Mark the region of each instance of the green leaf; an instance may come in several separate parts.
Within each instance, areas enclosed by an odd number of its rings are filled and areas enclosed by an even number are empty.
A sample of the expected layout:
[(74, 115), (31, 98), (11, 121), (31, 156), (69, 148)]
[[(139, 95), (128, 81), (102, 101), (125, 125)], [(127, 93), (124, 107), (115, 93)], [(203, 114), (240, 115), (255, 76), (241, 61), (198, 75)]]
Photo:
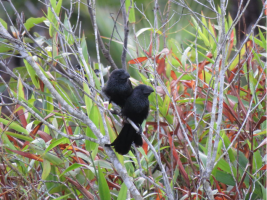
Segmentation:
[[(225, 147), (228, 148), (231, 143), (229, 139), (225, 133), (224, 133), (222, 137), (224, 141)], [(228, 151), (228, 154), (231, 162), (234, 162), (236, 159), (233, 152), (232, 148), (231, 147)]]
[(74, 38), (72, 36), (67, 30), (70, 30), (70, 21), (69, 21), (67, 16), (65, 12), (64, 25), (66, 28), (65, 30), (65, 27), (63, 31), (66, 41), (67, 39), (68, 44), (71, 45), (74, 43)]
[[(53, 112), (54, 111), (53, 98), (52, 97), (47, 95), (46, 97), (45, 95), (46, 101), (46, 103), (47, 107), (46, 105), (47, 110), (47, 114), (49, 114)], [(46, 92), (50, 94), (50, 90), (47, 88), (46, 87)], [(49, 120), (51, 121), (51, 117)]]
[(216, 180), (223, 183), (227, 185), (235, 186), (235, 182), (232, 176), (229, 174), (222, 171), (218, 170), (215, 176)]
[(74, 163), (74, 164), (67, 168), (60, 176), (61, 177), (62, 176), (68, 172), (78, 168), (84, 165), (78, 163)]
[(85, 60), (88, 65), (89, 62), (89, 57), (88, 50), (85, 38), (85, 35), (83, 34), (81, 42), (82, 53)]
[(204, 15), (202, 11), (201, 13), (202, 17), (201, 16), (201, 20), (204, 26), (202, 26), (202, 30), (204, 35), (207, 36), (208, 36), (209, 33), (208, 32), (206, 28), (208, 28), (208, 26)]
[(56, 15), (57, 13), (58, 17), (61, 9), (62, 3), (63, 0), (59, 0), (55, 9)]
[(202, 33), (200, 29), (199, 28), (198, 32), (201, 38), (204, 42), (207, 47), (211, 47), (211, 44), (208, 39), (205, 35), (205, 34)]
[(64, 137), (65, 138), (61, 138), (57, 140), (56, 140), (49, 145), (44, 152), (44, 154), (45, 154), (52, 149), (62, 143), (69, 143), (69, 139), (68, 139)]
[(102, 200), (110, 200), (111, 198), (109, 188), (107, 182), (101, 169), (99, 165), (98, 166), (98, 187), (100, 198)]
[[(17, 150), (13, 144), (11, 143), (9, 139), (5, 133), (2, 133), (0, 138), (3, 144), (13, 150)], [(0, 127), (1, 133), (2, 131)]]
[(27, 70), (31, 78), (32, 82), (34, 85), (36, 89), (40, 89), (40, 86), (36, 78), (36, 73), (32, 66), (24, 59), (25, 60), (23, 60)]
[(22, 81), (20, 75), (18, 81), (18, 87), (17, 85), (18, 91), (18, 95), (20, 99), (26, 99), (24, 97), (24, 93)]
[[(50, 22), (49, 30), (49, 34), (51, 37), (55, 35), (56, 30), (58, 30), (58, 27), (59, 25), (57, 21), (56, 16), (55, 17), (50, 7), (48, 9), (48, 13), (47, 17)], [(59, 0), (57, 4), (55, 0), (51, 0), (53, 1), (50, 1), (53, 8), (58, 18), (60, 10), (61, 9), (62, 1), (63, 0)]]
[(0, 18), (0, 23), (5, 27), (3, 28), (7, 29), (7, 24), (4, 20)]
[(29, 135), (28, 131), (25, 129), (20, 125), (15, 122), (11, 122), (2, 118), (0, 118), (0, 123), (1, 121), (4, 125), (9, 126), (9, 128), (13, 129), (19, 132), (23, 133), (27, 135)]
[(27, 19), (25, 23), (24, 24), (24, 25), (28, 31), (34, 26), (37, 24), (41, 23), (45, 20), (47, 19), (44, 17), (39, 18), (35, 18), (31, 17), (32, 18)]
[[(95, 104), (91, 109), (89, 115), (89, 117), (92, 121), (97, 127), (98, 129), (99, 127), (99, 125), (101, 117), (97, 106)], [(91, 141), (87, 140), (85, 142), (87, 152), (88, 151), (92, 151), (96, 149), (94, 148), (98, 148), (98, 144), (95, 143)], [(92, 130), (88, 127), (86, 130), (86, 135), (91, 138), (97, 139), (97, 138), (94, 134)], [(94, 157), (93, 158), (94, 160)]]
[(69, 98), (68, 94), (57, 82), (53, 82), (55, 88), (62, 98), (71, 106), (73, 106), (72, 103), (71, 99)]
[(20, 133), (20, 134), (15, 133), (7, 131), (5, 131), (6, 135), (8, 135), (19, 139), (31, 142), (34, 140), (30, 137), (26, 136), (25, 136)]
[[(216, 41), (214, 41), (214, 37), (216, 40), (216, 36), (215, 33), (216, 33), (213, 27), (212, 26), (211, 22), (209, 21), (208, 27), (211, 34), (209, 34), (209, 38), (210, 46), (214, 47), (215, 45), (216, 47)], [(213, 56), (216, 57), (216, 55)]]
[[(65, 198), (66, 197), (70, 196), (72, 194), (70, 193), (68, 194), (67, 194), (63, 196), (61, 196), (57, 198), (53, 199), (54, 200), (61, 200)], [(61, 188), (59, 192), (63, 191), (62, 190)], [(50, 190), (50, 192), (51, 192), (51, 191)]]
[(133, 0), (126, 0), (125, 2), (126, 14), (130, 13), (129, 14), (128, 18), (130, 23), (134, 23), (136, 22), (135, 17), (134, 2)]
[[(90, 112), (92, 107), (92, 99), (86, 95), (84, 95), (85, 105), (86, 105), (87, 115), (90, 116)], [(84, 81), (83, 83), (83, 88), (85, 93), (89, 95), (90, 95), (91, 91), (90, 93), (90, 88), (88, 86)]]
[(117, 200), (125, 200), (127, 197), (127, 188), (124, 182), (121, 186), (121, 188), (119, 192)]
[(51, 165), (49, 161), (45, 159), (43, 161), (43, 169), (42, 176), (42, 180), (45, 180), (47, 178), (51, 171)]

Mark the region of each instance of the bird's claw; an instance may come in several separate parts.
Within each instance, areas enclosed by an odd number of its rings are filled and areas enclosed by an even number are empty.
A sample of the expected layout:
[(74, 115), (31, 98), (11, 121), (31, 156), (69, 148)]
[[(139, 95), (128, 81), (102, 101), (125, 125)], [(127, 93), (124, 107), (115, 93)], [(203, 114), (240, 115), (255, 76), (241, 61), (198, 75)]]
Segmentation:
[(141, 126), (140, 125), (139, 130), (137, 133), (140, 135), (141, 135), (143, 131)]

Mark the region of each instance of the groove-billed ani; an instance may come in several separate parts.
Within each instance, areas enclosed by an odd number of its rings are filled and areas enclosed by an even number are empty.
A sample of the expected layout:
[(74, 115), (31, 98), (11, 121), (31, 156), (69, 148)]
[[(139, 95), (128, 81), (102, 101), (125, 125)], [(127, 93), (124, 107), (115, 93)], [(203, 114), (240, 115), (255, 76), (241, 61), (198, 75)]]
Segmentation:
[(130, 96), (133, 90), (132, 87), (132, 85), (129, 79), (130, 75), (124, 70), (122, 69), (115, 69), (111, 74), (106, 84), (102, 89), (109, 99), (109, 102), (113, 102), (120, 106), (122, 109), (124, 105), (127, 97)]
[(128, 153), (131, 147), (131, 144), (134, 142), (136, 146), (142, 146), (141, 127), (142, 122), (147, 118), (149, 111), (149, 102), (148, 97), (154, 90), (149, 86), (144, 85), (140, 85), (135, 88), (134, 89), (131, 95), (127, 98), (124, 106), (122, 109), (122, 115), (127, 118), (131, 119), (137, 126), (139, 126), (140, 133), (137, 133), (135, 129), (130, 125), (132, 124), (125, 123), (119, 135), (114, 141), (114, 142), (109, 145), (105, 145), (108, 146), (114, 146), (115, 150), (120, 154), (123, 155)]

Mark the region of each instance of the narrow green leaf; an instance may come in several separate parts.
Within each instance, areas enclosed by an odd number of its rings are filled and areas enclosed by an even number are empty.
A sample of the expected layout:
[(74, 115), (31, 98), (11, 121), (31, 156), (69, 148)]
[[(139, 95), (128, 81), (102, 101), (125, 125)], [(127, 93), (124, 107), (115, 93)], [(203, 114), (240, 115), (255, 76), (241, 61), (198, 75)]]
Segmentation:
[[(64, 199), (72, 194), (70, 193), (68, 194), (67, 194), (63, 196), (61, 196), (57, 198), (53, 199), (54, 200), (60, 200)], [(61, 192), (63, 190), (61, 189), (59, 192)], [(50, 190), (50, 192), (51, 192), (51, 191)]]
[(84, 165), (78, 163), (74, 163), (74, 164), (67, 168), (60, 176), (61, 177), (62, 176), (68, 172), (78, 168)]
[(198, 32), (204, 42), (206, 46), (211, 48), (212, 47), (211, 44), (208, 39), (205, 35), (206, 34), (204, 34), (199, 30)]
[[(266, 44), (266, 40), (261, 30), (260, 29), (259, 27), (259, 33), (261, 41), (262, 39), (263, 44)], [(267, 45), (265, 45), (265, 49), (267, 49)]]
[(5, 131), (6, 135), (8, 135), (19, 139), (31, 142), (34, 140), (30, 137), (26, 136), (25, 136), (20, 133), (20, 134), (15, 133), (7, 131)]
[(44, 154), (45, 154), (52, 149), (62, 143), (69, 143), (69, 139), (65, 138), (61, 138), (57, 140), (56, 140), (49, 145), (44, 152)]
[(117, 200), (125, 200), (127, 197), (127, 187), (124, 182), (121, 186), (121, 188), (119, 192)]
[(58, 0), (57, 7), (56, 5), (55, 11), (57, 15), (58, 17), (61, 9), (62, 3), (62, 1), (64, 0)]
[[(87, 115), (90, 116), (90, 112), (92, 107), (92, 99), (86, 95), (84, 95), (84, 98), (87, 111)], [(90, 93), (90, 88), (88, 86), (85, 82), (83, 82), (83, 86), (84, 92), (88, 94), (89, 96), (91, 92)]]
[[(55, 35), (54, 33), (58, 30), (58, 27), (59, 25), (57, 21), (56, 16), (55, 17), (52, 11), (49, 6), (48, 11), (48, 20), (50, 21), (49, 32), (49, 33), (51, 37)], [(51, 4), (55, 12), (58, 18), (59, 15), (62, 3), (62, 0), (59, 0), (57, 4), (55, 0), (54, 0), (50, 2), (52, 3)]]
[(68, 95), (68, 94), (57, 82), (53, 82), (54, 86), (57, 91), (66, 102), (71, 106), (72, 106), (72, 102)]
[(36, 78), (36, 73), (32, 66), (24, 59), (25, 60), (23, 60), (27, 70), (31, 78), (32, 82), (34, 85), (36, 89), (40, 89), (40, 86)]
[(37, 24), (41, 23), (45, 20), (47, 19), (44, 17), (39, 18), (35, 18), (31, 17), (32, 18), (27, 19), (25, 23), (24, 22), (24, 26), (25, 26), (27, 30), (29, 30)]
[(22, 81), (20, 75), (18, 81), (18, 87), (17, 85), (18, 90), (18, 94), (19, 98), (24, 99), (25, 99), (24, 94), (23, 86)]
[(86, 42), (84, 32), (82, 38), (81, 43), (82, 53), (85, 60), (88, 65), (89, 62), (89, 57), (88, 50)]
[[(45, 97), (47, 101), (46, 102), (47, 114), (49, 114), (53, 112), (54, 111), (53, 98), (50, 96), (46, 95)], [(46, 87), (46, 91), (49, 95), (50, 94), (50, 90), (47, 88)]]
[[(5, 133), (2, 133), (0, 137), (1, 140), (4, 145), (13, 150), (17, 150), (15, 147), (10, 141)], [(1, 132), (2, 132), (2, 131), (0, 128)]]
[[(222, 137), (224, 141), (225, 147), (228, 148), (231, 143), (229, 139), (225, 133), (224, 133)], [(228, 154), (231, 162), (234, 162), (236, 159), (233, 152), (232, 148), (231, 147), (228, 151)]]
[(109, 188), (107, 182), (103, 173), (99, 165), (98, 166), (98, 187), (100, 198), (102, 200), (110, 200), (111, 198)]
[(128, 18), (130, 23), (135, 23), (136, 19), (135, 21), (135, 14), (134, 5), (134, 1), (132, 0), (126, 0), (125, 2), (126, 14), (130, 13), (129, 14)]
[(7, 26), (7, 23), (1, 18), (0, 17), (0, 22), (4, 27), (5, 29), (9, 28)]
[(27, 134), (25, 135), (29, 135), (28, 131), (25, 129), (20, 125), (15, 122), (11, 122), (2, 118), (0, 118), (0, 123), (1, 121), (4, 125), (8, 125), (9, 127), (10, 128), (22, 133)]
[(43, 169), (42, 176), (42, 180), (45, 180), (47, 178), (51, 171), (51, 166), (50, 162), (45, 159), (43, 161)]
[(202, 26), (202, 30), (203, 34), (207, 37), (209, 33), (208, 32), (206, 28), (208, 28), (207, 22), (203, 13), (204, 12), (201, 12), (202, 18), (201, 16), (201, 20), (204, 26)]
[(64, 26), (67, 28), (63, 30), (64, 35), (66, 40), (67, 40), (69, 45), (72, 45), (74, 42), (74, 38), (72, 36), (67, 30), (70, 30), (70, 21), (69, 21), (67, 16), (65, 12), (64, 25)]
[(227, 185), (235, 186), (235, 182), (232, 176), (229, 174), (219, 170), (216, 172), (216, 177), (215, 175), (216, 180), (223, 183)]

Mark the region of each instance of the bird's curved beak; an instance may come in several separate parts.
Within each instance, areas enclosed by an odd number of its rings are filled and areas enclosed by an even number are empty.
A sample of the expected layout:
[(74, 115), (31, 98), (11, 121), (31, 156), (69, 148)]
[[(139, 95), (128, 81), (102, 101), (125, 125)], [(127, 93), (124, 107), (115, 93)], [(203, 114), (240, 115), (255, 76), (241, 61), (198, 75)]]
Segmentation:
[(127, 79), (131, 76), (127, 73), (125, 73), (121, 75), (120, 78), (123, 79)]
[(148, 94), (148, 95), (152, 93), (153, 92), (154, 92), (153, 88), (149, 86), (147, 86), (145, 90), (143, 92), (144, 94)]

